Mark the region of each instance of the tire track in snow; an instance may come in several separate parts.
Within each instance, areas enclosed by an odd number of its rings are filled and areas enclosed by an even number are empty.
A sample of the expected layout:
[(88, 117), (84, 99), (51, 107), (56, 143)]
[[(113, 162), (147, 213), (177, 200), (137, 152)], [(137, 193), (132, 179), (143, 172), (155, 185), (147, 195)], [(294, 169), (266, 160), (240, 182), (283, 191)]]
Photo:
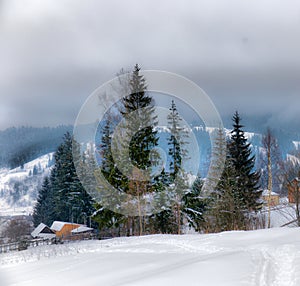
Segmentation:
[(263, 247), (255, 248), (250, 249), (254, 262), (257, 266), (254, 275), (254, 281), (253, 285), (258, 286), (297, 286), (296, 281), (296, 265), (295, 267), (296, 250), (293, 245), (284, 245), (276, 248), (272, 248), (264, 246)]
[(277, 248), (274, 254), (275, 262), (276, 278), (274, 282), (274, 286), (296, 286), (296, 276), (295, 278), (296, 271), (295, 262), (296, 254), (296, 250), (294, 246), (290, 245), (284, 245), (281, 247)]
[(204, 255), (196, 255), (193, 257), (181, 259), (173, 263), (169, 263), (165, 265), (156, 266), (156, 267), (150, 270), (144, 271), (141, 273), (135, 273), (133, 277), (132, 275), (123, 277), (118, 281), (116, 281), (108, 286), (123, 286), (127, 285), (129, 286), (137, 282), (141, 283), (152, 277), (162, 274), (165, 274), (173, 271), (177, 269), (181, 269), (188, 266), (206, 261), (215, 258), (219, 256), (230, 256), (240, 252), (240, 250), (232, 250), (232, 251), (216, 253)]

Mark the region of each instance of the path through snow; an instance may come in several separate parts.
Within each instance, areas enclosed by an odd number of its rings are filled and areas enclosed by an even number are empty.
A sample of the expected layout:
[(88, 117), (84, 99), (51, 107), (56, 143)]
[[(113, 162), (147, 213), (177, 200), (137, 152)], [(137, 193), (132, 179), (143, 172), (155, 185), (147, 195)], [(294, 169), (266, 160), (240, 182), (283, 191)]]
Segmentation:
[(246, 232), (233, 232), (205, 235), (157, 235), (140, 237), (120, 238), (103, 241), (87, 241), (54, 246), (45, 246), (20, 252), (4, 254), (0, 256), (0, 274), (6, 277), (6, 281), (0, 281), (1, 285), (36, 286), (70, 285), (75, 286), (89, 285), (122, 286), (159, 286), (163, 285), (210, 286), (300, 286), (300, 229), (275, 229)]

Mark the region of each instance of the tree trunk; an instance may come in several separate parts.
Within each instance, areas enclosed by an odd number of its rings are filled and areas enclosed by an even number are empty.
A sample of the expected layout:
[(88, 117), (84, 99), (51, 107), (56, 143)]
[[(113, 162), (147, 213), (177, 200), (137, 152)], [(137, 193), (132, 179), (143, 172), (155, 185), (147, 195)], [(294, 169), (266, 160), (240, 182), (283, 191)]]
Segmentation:
[(180, 236), (181, 232), (181, 211), (180, 204), (178, 201), (177, 206), (177, 219), (178, 233)]
[(299, 183), (297, 183), (296, 186), (295, 193), (295, 197), (296, 211), (297, 225), (300, 226), (300, 215), (299, 204), (300, 198), (299, 194), (300, 196), (299, 191)]
[(269, 144), (267, 147), (268, 167), (267, 165), (268, 169), (268, 228), (272, 227), (271, 226), (271, 203), (272, 185), (272, 170), (271, 153), (271, 147)]

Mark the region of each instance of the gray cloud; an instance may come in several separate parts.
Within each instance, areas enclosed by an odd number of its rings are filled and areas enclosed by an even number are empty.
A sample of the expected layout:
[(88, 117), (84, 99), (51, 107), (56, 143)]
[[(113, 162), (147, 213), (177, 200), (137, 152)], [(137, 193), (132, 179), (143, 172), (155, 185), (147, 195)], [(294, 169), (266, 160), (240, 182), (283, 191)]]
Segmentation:
[(217, 0), (207, 1), (140, 1), (136, 0), (122, 1), (104, 1), (88, 0), (82, 1), (62, 0), (58, 1), (48, 0), (41, 1), (27, 0), (3, 0), (1, 8), (0, 33), (0, 129), (14, 125), (54, 125), (62, 123), (73, 123), (82, 104), (88, 95), (101, 84), (112, 78), (121, 67), (129, 70), (137, 61), (145, 69), (159, 69), (178, 73), (191, 79), (201, 86), (213, 100), (217, 107), (224, 116), (231, 114), (237, 109), (250, 115), (271, 114), (270, 125), (273, 119), (288, 123), (299, 119), (300, 91), (300, 3), (296, 0), (288, 0), (240, 1), (236, 0), (222, 1)]

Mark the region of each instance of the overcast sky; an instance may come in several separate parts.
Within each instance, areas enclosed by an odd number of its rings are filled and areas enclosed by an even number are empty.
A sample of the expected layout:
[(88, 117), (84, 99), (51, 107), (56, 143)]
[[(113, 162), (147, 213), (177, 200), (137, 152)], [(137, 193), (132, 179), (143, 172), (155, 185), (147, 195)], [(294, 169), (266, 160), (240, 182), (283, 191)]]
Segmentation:
[(270, 124), (279, 121), (283, 123), (300, 122), (300, 2), (296, 0), (229, 0), (225, 1), (215, 0), (202, 1), (196, 0), (142, 0), (111, 1), (91, 0), (2, 0), (0, 7), (0, 129), (16, 125), (30, 125), (39, 126), (64, 124), (73, 124), (80, 108), (89, 94), (100, 85), (112, 78), (121, 68), (130, 69), (137, 62), (145, 69), (156, 69), (174, 72), (187, 77), (202, 87), (211, 98), (223, 116), (230, 116), (237, 108), (242, 114), (253, 115), (270, 114)]

